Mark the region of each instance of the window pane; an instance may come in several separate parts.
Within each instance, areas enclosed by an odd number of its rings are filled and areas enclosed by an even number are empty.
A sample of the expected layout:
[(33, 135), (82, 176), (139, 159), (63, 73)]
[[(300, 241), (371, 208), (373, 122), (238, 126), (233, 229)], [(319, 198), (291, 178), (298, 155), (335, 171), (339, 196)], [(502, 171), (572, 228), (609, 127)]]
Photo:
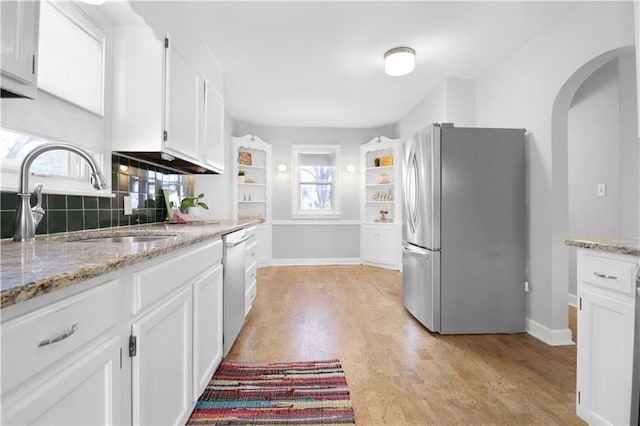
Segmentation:
[(332, 210), (332, 184), (300, 184), (300, 210)]
[[(42, 154), (35, 159), (30, 168), (30, 172), (42, 173), (52, 175), (81, 178), (87, 175), (87, 164), (77, 155), (65, 150), (52, 150)], [(24, 134), (0, 128), (0, 164), (5, 167), (17, 169), (26, 155), (35, 147), (49, 141), (33, 135)], [(95, 153), (92, 153), (96, 159)]]
[(334, 167), (323, 167), (319, 166), (315, 167), (308, 166), (306, 167), (301, 167), (299, 170), (300, 175), (299, 176), (300, 182), (333, 182), (333, 175)]
[(47, 2), (41, 2), (38, 62), (38, 87), (48, 92), (100, 115), (102, 114), (103, 48), (102, 39), (95, 38), (62, 13)]

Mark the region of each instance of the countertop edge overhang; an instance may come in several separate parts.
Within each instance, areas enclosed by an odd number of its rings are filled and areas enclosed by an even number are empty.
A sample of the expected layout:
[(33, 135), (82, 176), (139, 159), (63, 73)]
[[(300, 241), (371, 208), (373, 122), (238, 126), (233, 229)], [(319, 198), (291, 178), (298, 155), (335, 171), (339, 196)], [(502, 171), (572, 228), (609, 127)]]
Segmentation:
[[(161, 223), (47, 235), (38, 237), (33, 242), (19, 243), (8, 240), (0, 240), (0, 307), (4, 308), (117, 270), (211, 239), (219, 238), (228, 233), (259, 223), (257, 220), (222, 220), (188, 224), (175, 224)], [(144, 243), (78, 242), (90, 238), (126, 236), (138, 236), (157, 235), (169, 235), (168, 238)]]
[(606, 252), (636, 256), (640, 256), (640, 240), (632, 238), (593, 237), (583, 238), (572, 238), (574, 237), (565, 239), (565, 245), (602, 251)]

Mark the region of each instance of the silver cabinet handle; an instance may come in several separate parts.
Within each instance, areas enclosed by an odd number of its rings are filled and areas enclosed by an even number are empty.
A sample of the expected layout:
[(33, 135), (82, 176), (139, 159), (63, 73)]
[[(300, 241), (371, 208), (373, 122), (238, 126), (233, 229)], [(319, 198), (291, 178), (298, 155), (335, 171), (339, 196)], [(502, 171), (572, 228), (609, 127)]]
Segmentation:
[(618, 279), (618, 277), (611, 275), (602, 274), (597, 272), (594, 272), (593, 275), (600, 278), (609, 279)]
[(46, 346), (63, 340), (69, 337), (74, 334), (78, 327), (78, 323), (74, 323), (71, 327), (60, 334), (49, 339), (42, 340), (38, 345), (38, 347)]

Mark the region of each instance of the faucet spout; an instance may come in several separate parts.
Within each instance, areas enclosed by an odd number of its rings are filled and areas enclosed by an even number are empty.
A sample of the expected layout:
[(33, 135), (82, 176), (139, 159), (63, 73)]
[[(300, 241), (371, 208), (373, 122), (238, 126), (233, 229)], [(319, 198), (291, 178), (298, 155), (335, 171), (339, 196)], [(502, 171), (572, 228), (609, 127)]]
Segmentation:
[(30, 202), (30, 198), (31, 194), (28, 189), (28, 185), (29, 171), (32, 163), (37, 157), (46, 152), (59, 149), (72, 152), (83, 158), (88, 162), (91, 169), (91, 183), (96, 190), (105, 189), (109, 187), (106, 179), (100, 170), (97, 164), (91, 155), (81, 148), (69, 143), (59, 142), (52, 142), (40, 145), (28, 153), (22, 161), (19, 171), (19, 190), (17, 194), (20, 198), (14, 221), (14, 230), (13, 241), (31, 241), (35, 239), (35, 230), (37, 225), (43, 217), (45, 212), (41, 205), (41, 197), (42, 185), (36, 185), (34, 190), (38, 197), (38, 203), (32, 208)]

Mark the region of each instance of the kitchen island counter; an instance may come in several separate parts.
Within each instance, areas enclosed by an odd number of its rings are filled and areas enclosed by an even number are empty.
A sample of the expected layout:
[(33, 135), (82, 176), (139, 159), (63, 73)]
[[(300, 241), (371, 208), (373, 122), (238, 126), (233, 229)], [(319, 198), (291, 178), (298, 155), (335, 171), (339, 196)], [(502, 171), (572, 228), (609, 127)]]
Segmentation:
[(592, 237), (587, 238), (569, 238), (564, 241), (566, 245), (608, 252), (612, 253), (625, 254), (636, 256), (640, 256), (640, 240), (633, 238)]
[[(223, 235), (258, 222), (254, 220), (221, 220), (188, 224), (177, 224), (161, 223), (58, 234), (37, 237), (35, 241), (23, 243), (14, 242), (9, 239), (0, 241), (1, 295), (0, 307), (4, 308), (56, 290), (61, 289), (104, 274), (207, 240), (221, 237)], [(156, 240), (136, 242), (82, 241), (89, 239), (121, 236), (167, 236)]]

